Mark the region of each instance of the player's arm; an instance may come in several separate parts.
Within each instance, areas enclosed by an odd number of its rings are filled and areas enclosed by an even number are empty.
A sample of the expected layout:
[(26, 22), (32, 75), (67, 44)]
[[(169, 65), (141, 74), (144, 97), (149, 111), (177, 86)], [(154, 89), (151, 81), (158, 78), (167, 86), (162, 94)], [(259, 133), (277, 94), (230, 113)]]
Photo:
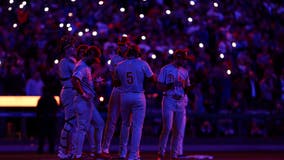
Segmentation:
[(121, 86), (121, 81), (119, 80), (117, 71), (116, 69), (113, 73), (113, 85), (114, 87), (118, 87)]
[(83, 96), (83, 98), (88, 99), (90, 98), (90, 95), (86, 94), (82, 88), (79, 78), (78, 78), (74, 76), (73, 75), (71, 80), (73, 85), (75, 89), (79, 94)]
[(193, 90), (194, 86), (189, 79), (189, 76), (186, 81), (186, 83), (184, 89), (185, 94), (189, 95), (192, 90)]
[(156, 84), (157, 80), (157, 79), (156, 75), (155, 75), (147, 62), (145, 62), (143, 68), (145, 77), (145, 81), (146, 83), (150, 82), (151, 83)]
[(151, 82), (155, 84), (157, 82), (157, 78), (155, 74), (151, 75), (153, 76), (147, 77), (145, 78), (146, 82)]

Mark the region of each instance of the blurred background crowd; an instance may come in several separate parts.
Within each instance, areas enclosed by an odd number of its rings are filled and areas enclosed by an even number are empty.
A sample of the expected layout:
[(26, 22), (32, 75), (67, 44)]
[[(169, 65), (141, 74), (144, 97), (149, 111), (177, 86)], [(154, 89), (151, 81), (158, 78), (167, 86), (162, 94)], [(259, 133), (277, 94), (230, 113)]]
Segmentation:
[[(60, 38), (64, 35), (69, 34), (75, 36), (77, 40), (77, 45), (82, 44), (96, 45), (100, 47), (103, 54), (101, 66), (96, 66), (96, 76), (104, 79), (105, 83), (97, 88), (98, 94), (104, 98), (100, 105), (105, 109), (112, 86), (108, 70), (109, 60), (116, 52), (118, 38), (123, 34), (127, 34), (131, 41), (139, 45), (142, 52), (141, 57), (149, 63), (153, 71), (158, 74), (161, 67), (170, 62), (174, 50), (187, 48), (191, 59), (185, 66), (190, 70), (191, 82), (194, 87), (190, 96), (188, 111), (192, 113), (207, 113), (211, 114), (222, 113), (255, 113), (272, 114), (283, 113), (284, 109), (284, 49), (283, 45), (284, 39), (284, 0), (256, 0), (250, 1), (228, 0), (143, 0), (109, 0), (105, 1), (93, 0), (60, 0), (38, 1), (0, 0), (0, 95), (41, 95), (41, 89), (44, 85), (52, 88), (55, 95), (59, 94), (60, 84), (57, 74), (57, 64), (62, 56), (58, 46)], [(148, 112), (159, 112), (162, 93), (153, 87), (146, 89)], [(221, 119), (219, 129), (224, 130), (224, 134), (234, 134), (234, 122), (230, 119)], [(204, 119), (199, 122), (201, 134), (211, 135), (214, 127), (212, 121)], [(250, 122), (251, 134), (266, 134), (259, 127), (261, 123), (258, 119), (254, 119)], [(278, 122), (284, 132), (283, 122)]]

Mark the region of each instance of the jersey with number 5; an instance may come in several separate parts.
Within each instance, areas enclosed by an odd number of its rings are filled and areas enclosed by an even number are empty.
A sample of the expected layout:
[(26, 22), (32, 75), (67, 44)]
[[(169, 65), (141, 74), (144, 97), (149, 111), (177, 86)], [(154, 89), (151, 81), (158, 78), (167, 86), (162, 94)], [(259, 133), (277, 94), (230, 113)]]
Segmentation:
[(135, 59), (128, 59), (119, 63), (116, 69), (115, 75), (115, 79), (116, 79), (120, 80), (121, 84), (121, 86), (119, 87), (122, 93), (125, 92), (132, 92), (137, 93), (144, 92), (143, 84), (145, 77), (150, 78), (153, 74), (153, 73), (148, 63), (140, 59)]

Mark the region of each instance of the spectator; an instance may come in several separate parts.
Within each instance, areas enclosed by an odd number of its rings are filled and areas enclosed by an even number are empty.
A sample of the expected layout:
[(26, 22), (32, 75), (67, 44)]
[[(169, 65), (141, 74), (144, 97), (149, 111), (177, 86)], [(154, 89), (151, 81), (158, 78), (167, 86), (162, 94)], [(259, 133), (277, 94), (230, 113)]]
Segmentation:
[(25, 91), (26, 91), (26, 95), (31, 96), (41, 96), (42, 94), (42, 89), (44, 85), (43, 80), (42, 82), (41, 76), (39, 71), (36, 71), (28, 81), (27, 80)]
[(38, 148), (37, 152), (41, 155), (44, 151), (45, 138), (47, 138), (49, 146), (48, 152), (52, 154), (55, 153), (55, 149), (56, 131), (56, 125), (57, 121), (56, 114), (59, 106), (58, 105), (56, 101), (49, 88), (47, 87), (43, 87), (42, 89), (42, 93), (43, 93), (39, 100), (37, 104), (37, 108), (38, 136)]

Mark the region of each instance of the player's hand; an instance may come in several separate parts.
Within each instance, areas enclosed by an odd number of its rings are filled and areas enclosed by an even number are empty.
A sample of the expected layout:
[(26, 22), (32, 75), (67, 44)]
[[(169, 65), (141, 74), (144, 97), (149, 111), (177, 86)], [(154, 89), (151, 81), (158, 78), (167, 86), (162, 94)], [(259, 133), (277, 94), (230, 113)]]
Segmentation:
[(88, 94), (84, 92), (82, 95), (83, 98), (87, 100), (90, 100), (91, 99), (91, 95)]

